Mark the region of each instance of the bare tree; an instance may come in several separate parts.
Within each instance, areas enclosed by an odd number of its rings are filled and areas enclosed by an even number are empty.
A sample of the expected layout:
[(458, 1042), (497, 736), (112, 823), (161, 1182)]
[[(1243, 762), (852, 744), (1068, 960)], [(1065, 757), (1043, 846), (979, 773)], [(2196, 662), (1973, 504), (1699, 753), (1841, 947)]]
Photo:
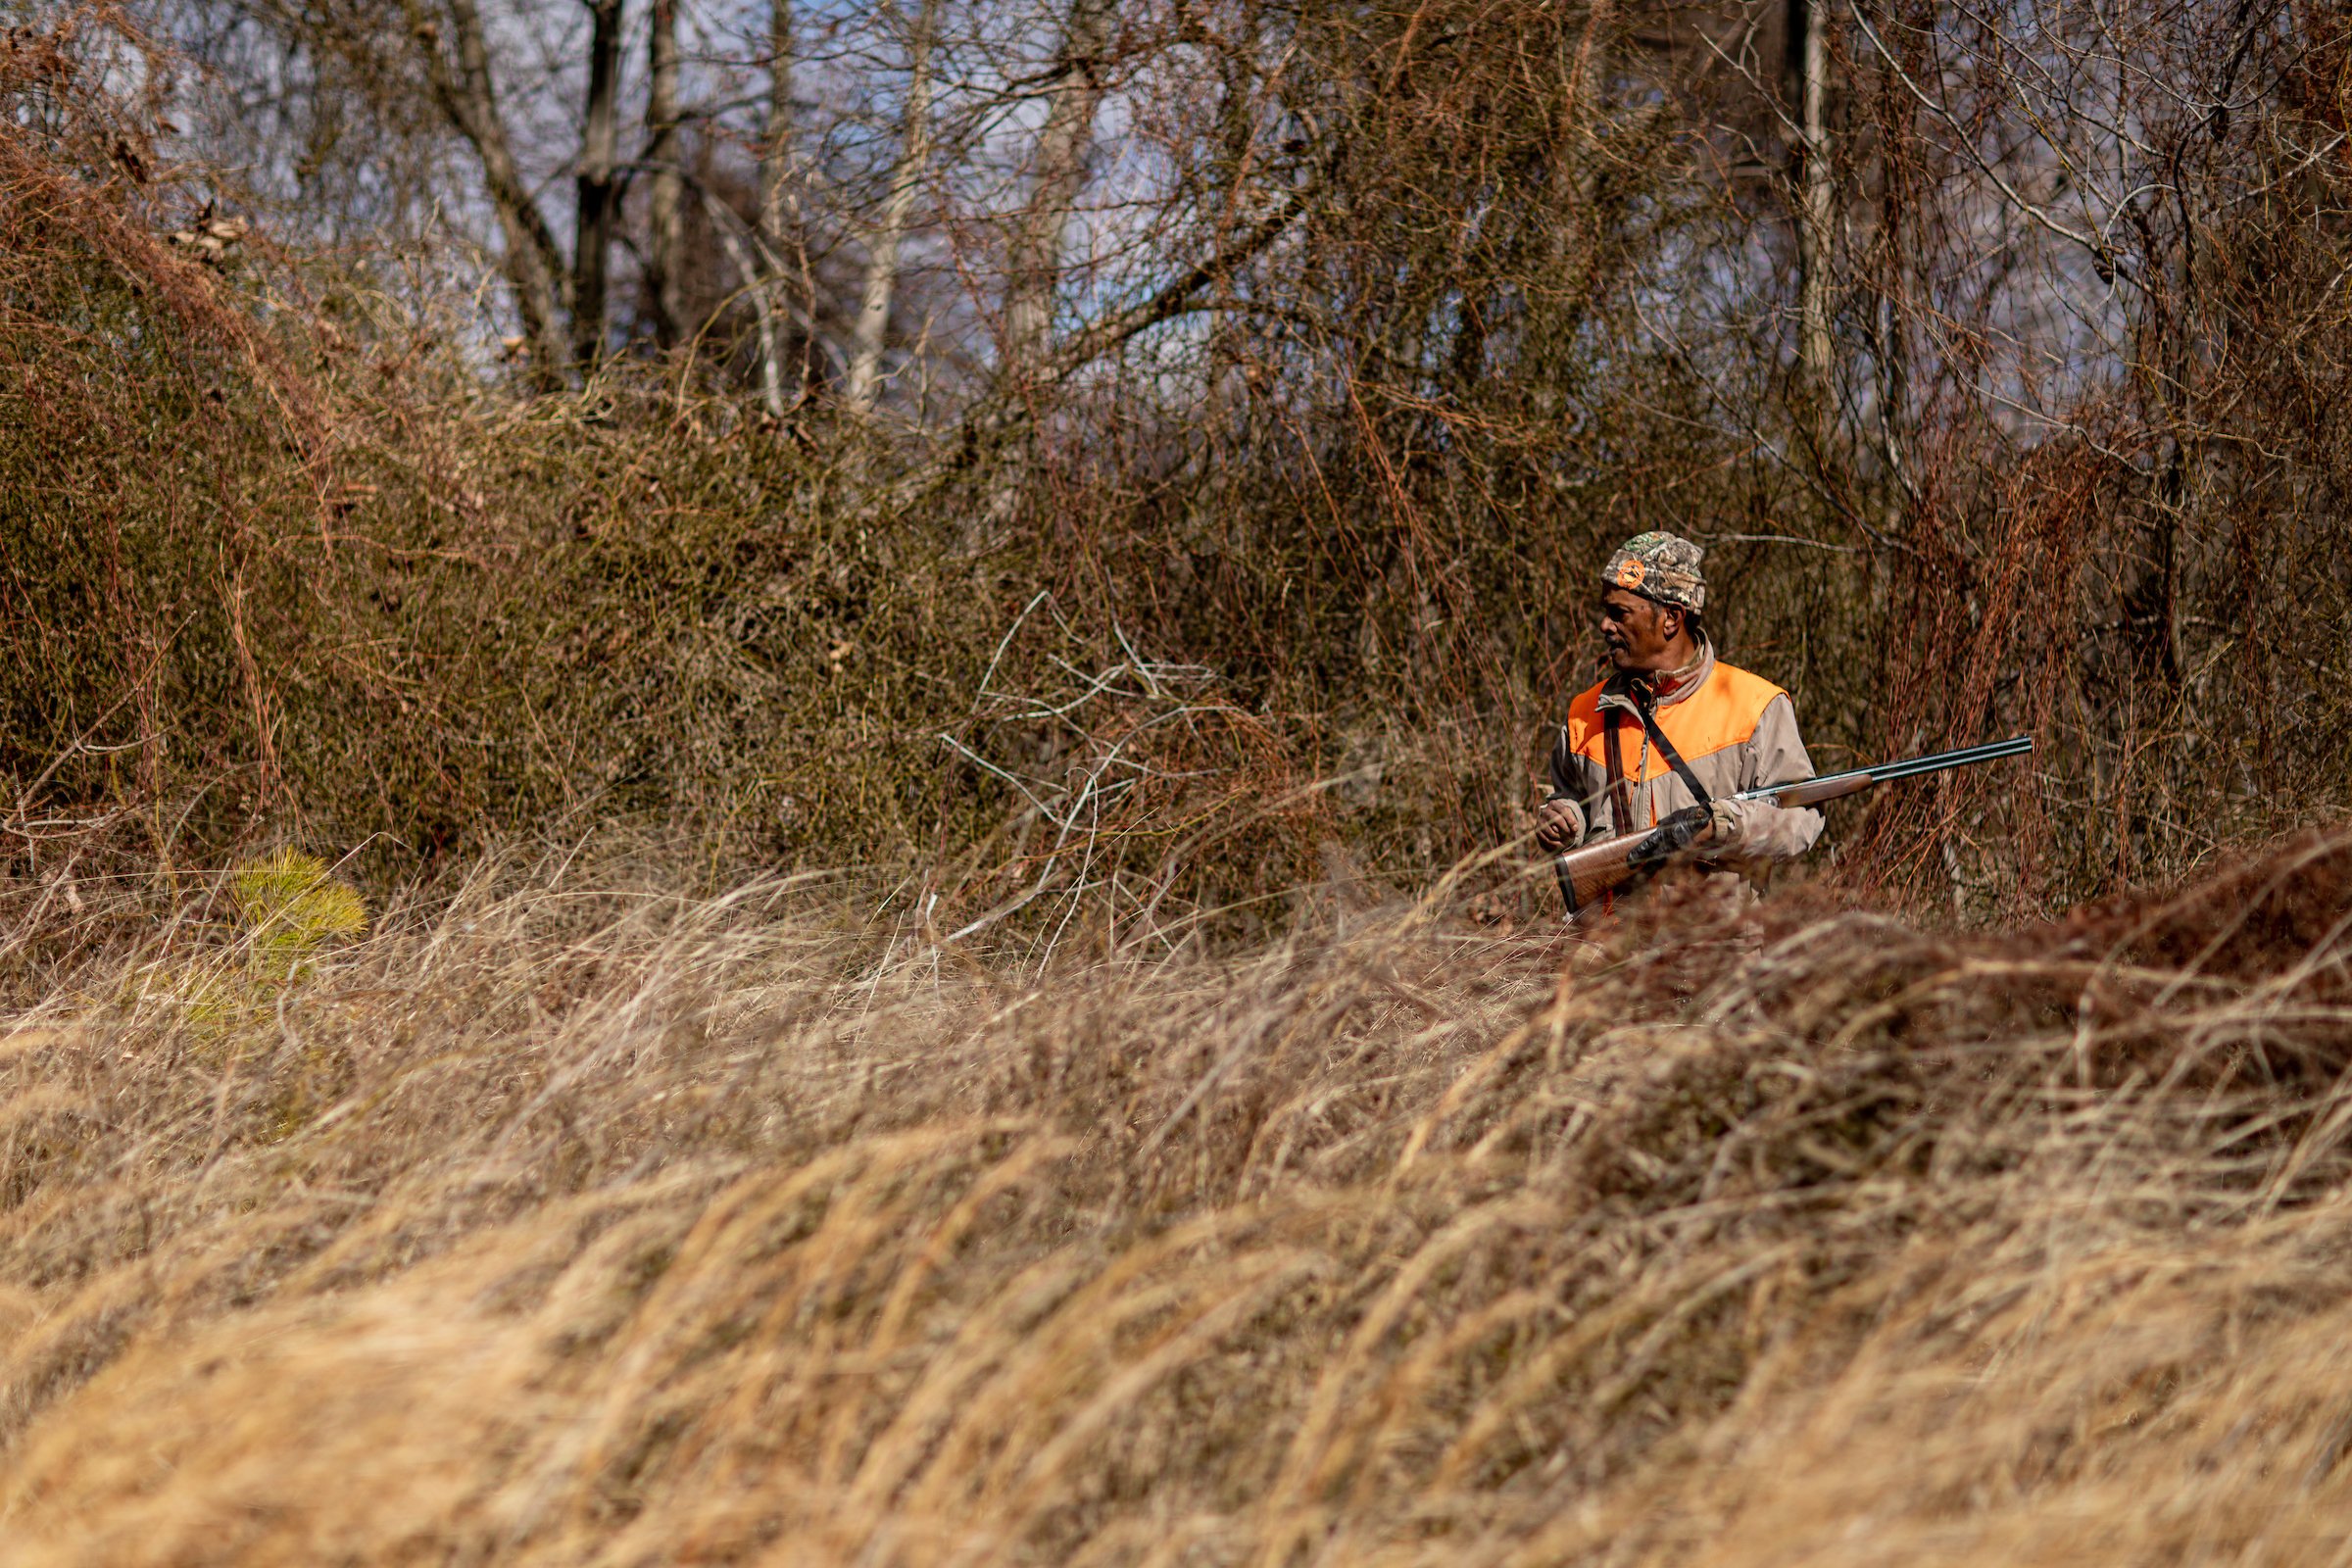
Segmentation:
[(794, 136), (794, 25), (790, 0), (771, 0), (768, 34), (768, 89), (758, 154), (760, 205), (757, 228), (765, 280), (752, 291), (759, 325), (760, 389), (769, 414), (780, 417), (784, 411), (783, 367), (785, 352), (783, 310), (777, 293), (783, 286), (783, 259), (789, 250), (800, 256), (806, 272), (806, 254), (800, 243), (800, 190)]
[(1045, 358), (1050, 338), (1054, 299), (1061, 272), (1063, 236), (1084, 178), (1096, 121), (1106, 86), (1108, 47), (1114, 11), (1111, 0), (1070, 0), (1054, 55), (1046, 116), (1031, 152), (1029, 197), (1013, 222), (1003, 319), (1003, 366), (1016, 379), (1035, 373)]
[(681, 329), (678, 293), (684, 248), (683, 214), (684, 187), (679, 101), (678, 0), (653, 0), (650, 16), (649, 81), (646, 115), (648, 133), (646, 161), (650, 168), (647, 249), (647, 283), (658, 340), (665, 347), (677, 342)]
[(538, 379), (554, 376), (564, 360), (561, 334), (563, 257), (554, 236), (519, 172), (502, 113), (481, 17), (474, 0), (442, 0), (456, 54), (454, 63), (444, 49), (442, 21), (426, 11), (425, 0), (403, 0), (405, 17), (424, 58), (429, 86), (445, 117), (478, 157), (488, 197), (505, 240), (503, 264), (512, 284)]
[(768, 45), (768, 89), (759, 150), (760, 202), (760, 221), (763, 241), (774, 249), (784, 244), (788, 207), (794, 197), (793, 89), (794, 28), (790, 0), (772, 0), (769, 15)]
[(882, 362), (898, 276), (901, 250), (915, 195), (929, 159), (932, 53), (939, 24), (940, 0), (922, 0), (907, 45), (908, 78), (905, 89), (900, 141), (882, 213), (872, 231), (861, 304), (855, 330), (854, 351), (844, 395), (848, 408), (860, 415), (871, 412), (879, 392)]
[(573, 357), (586, 365), (602, 357), (606, 340), (608, 270), (617, 212), (617, 109), (623, 14), (622, 0), (586, 0), (592, 23), (582, 144), (577, 164), (572, 333)]
[(1824, 410), (1833, 405), (1830, 317), (1831, 250), (1835, 215), (1828, 121), (1830, 53), (1829, 48), (1830, 8), (1826, 0), (1790, 0), (1788, 11), (1791, 53), (1797, 75), (1799, 207), (1797, 228), (1799, 260), (1799, 359), (1814, 397)]

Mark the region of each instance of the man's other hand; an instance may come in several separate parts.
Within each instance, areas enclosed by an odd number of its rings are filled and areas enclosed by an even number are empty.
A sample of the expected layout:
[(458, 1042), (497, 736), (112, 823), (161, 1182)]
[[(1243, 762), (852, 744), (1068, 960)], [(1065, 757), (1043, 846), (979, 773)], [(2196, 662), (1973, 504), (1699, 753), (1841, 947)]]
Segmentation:
[(1544, 850), (1554, 853), (1563, 852), (1574, 845), (1580, 826), (1575, 808), (1568, 801), (1555, 798), (1544, 802), (1539, 808), (1537, 815), (1536, 842)]

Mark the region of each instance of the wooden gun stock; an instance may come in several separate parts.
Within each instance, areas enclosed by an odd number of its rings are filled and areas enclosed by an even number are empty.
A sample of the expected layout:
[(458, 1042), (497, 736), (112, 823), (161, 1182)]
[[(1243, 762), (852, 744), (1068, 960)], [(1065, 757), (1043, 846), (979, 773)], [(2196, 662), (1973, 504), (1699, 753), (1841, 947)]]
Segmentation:
[[(1808, 807), (1862, 792), (1878, 784), (2031, 753), (2034, 743), (2030, 736), (2018, 736), (2005, 741), (1926, 756), (1888, 764), (1743, 791), (1730, 798), (1739, 801), (1761, 801), (1785, 808)], [(1571, 919), (1609, 894), (1652, 872), (1658, 859), (1638, 854), (1652, 836), (1646, 829), (1601, 840), (1556, 856), (1553, 868)]]
[(1608, 894), (1635, 881), (1637, 874), (1631, 860), (1631, 850), (1648, 835), (1637, 832), (1599, 841), (1554, 857), (1554, 871), (1571, 919), (1592, 906)]

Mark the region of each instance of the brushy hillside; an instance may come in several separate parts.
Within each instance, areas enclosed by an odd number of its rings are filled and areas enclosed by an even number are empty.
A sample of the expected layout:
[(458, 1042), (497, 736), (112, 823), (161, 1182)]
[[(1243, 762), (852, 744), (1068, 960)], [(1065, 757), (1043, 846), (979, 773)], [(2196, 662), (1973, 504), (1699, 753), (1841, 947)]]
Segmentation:
[[(1723, 136), (1761, 109), (1689, 100), (1662, 122), (1632, 14), (1603, 5), (1244, 7), (1220, 25), (1263, 44), (1256, 107), (1177, 91), (1161, 107), (1210, 141), (1249, 122), (1299, 130), (1298, 224), (1150, 335), (1097, 353), (1102, 311), (1150, 277), (1064, 279), (1054, 314), (1075, 368), (1043, 381), (976, 337), (936, 347), (956, 395), (866, 416), (823, 376), (770, 401), (716, 360), (650, 343), (539, 374), (498, 359), (477, 257), (464, 247), (414, 276), (401, 250), (325, 239), (168, 128), (176, 59), (113, 6), (56, 6), (0, 38), (0, 880), (17, 885), (221, 865), (286, 844), (342, 857), (371, 891), (449, 877), (498, 846), (604, 837), (654, 843), (706, 894), (768, 873), (844, 869), (1044, 951), (1062, 929), (1239, 910), (1219, 938), (1262, 940), (1247, 915), (1340, 858), (1405, 890), (1529, 830), (1548, 727), (1592, 675), (1591, 574), (1628, 533), (1666, 525), (1707, 544), (1711, 625), (1728, 657), (1788, 687), (1825, 767), (2032, 731), (2036, 762), (1886, 795), (1835, 841), (1854, 881), (1991, 920), (2174, 880), (2235, 848), (2352, 808), (2352, 599), (2348, 172), (2343, 22), (2333, 13), (2150, 8), (2128, 72), (2060, 6), (2040, 8), (2030, 71), (1963, 6), (1936, 24), (1988, 74), (1961, 114), (1995, 142), (2035, 143), (2060, 116), (2097, 161), (1981, 171), (1921, 110), (1916, 87), (1852, 47), (1848, 186), (1821, 374), (1793, 359), (1790, 236)], [(2062, 170), (2085, 191), (2092, 254), (2046, 255), (2052, 215), (2011, 205)], [(2115, 72), (2125, 143), (2034, 94), (2077, 72)], [(317, 8), (188, 3), (229, 26), (307, 25)], [(1132, 30), (1182, 52), (1204, 23), (1173, 0)], [(400, 161), (384, 176), (435, 207), (444, 197)], [(397, 56), (434, 29), (401, 24), (379, 40)], [(968, 320), (1001, 315), (981, 267)], [(1232, 214), (1269, 199), (1233, 171)]]
[(53, 968), (54, 995), (0, 1046), (0, 1560), (13, 1565), (392, 1562), (985, 1564), (2321, 1562), (2352, 1531), (2348, 1042), (2352, 1042), (2352, 840), (2297, 839), (2203, 887), (2041, 928), (1959, 939), (1826, 903), (1738, 915), (1677, 891), (1590, 945), (1462, 924), (1443, 905), (1303, 907), (1288, 942), (1244, 957), (1077, 956), (1026, 978), (932, 937), (849, 924), (815, 888), (775, 885), (706, 904), (510, 867), (442, 904), (375, 910), (373, 928), (296, 860), (254, 873), (136, 951)]

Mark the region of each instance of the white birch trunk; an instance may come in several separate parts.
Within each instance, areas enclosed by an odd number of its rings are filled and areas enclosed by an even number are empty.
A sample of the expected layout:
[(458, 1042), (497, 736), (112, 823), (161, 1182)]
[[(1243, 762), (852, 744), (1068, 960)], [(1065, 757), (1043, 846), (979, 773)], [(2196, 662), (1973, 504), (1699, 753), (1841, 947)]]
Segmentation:
[(1050, 341), (1053, 306), (1063, 266), (1062, 239), (1084, 176), (1096, 118), (1104, 89), (1107, 47), (1114, 9), (1109, 0), (1072, 0), (1064, 24), (1047, 114), (1033, 150), (1031, 195), (1015, 225), (1011, 241), (1004, 323), (1004, 367), (1015, 379), (1028, 374), (1044, 360)]
[(881, 218), (870, 238), (868, 262), (845, 393), (845, 404), (858, 415), (870, 414), (879, 394), (883, 357), (899, 268), (900, 252), (918, 188), (929, 159), (931, 57), (938, 22), (940, 0), (923, 0), (908, 46), (908, 69), (899, 148)]

